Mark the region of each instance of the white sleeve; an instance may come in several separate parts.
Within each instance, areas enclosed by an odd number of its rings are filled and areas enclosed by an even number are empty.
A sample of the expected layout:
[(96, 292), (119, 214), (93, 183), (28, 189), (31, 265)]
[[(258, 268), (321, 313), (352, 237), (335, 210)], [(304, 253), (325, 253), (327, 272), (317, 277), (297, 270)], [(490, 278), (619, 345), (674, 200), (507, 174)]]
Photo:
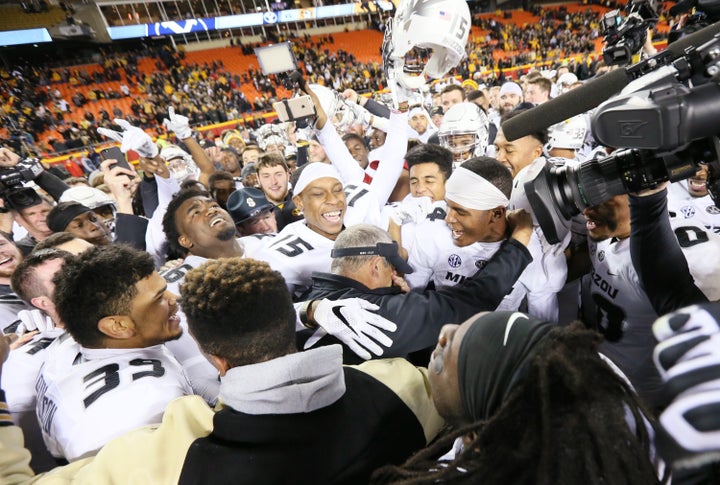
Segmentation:
[[(207, 402), (212, 405), (216, 403), (219, 392), (220, 383), (217, 370), (202, 353), (197, 343), (189, 333), (185, 324), (183, 333), (178, 340), (165, 342), (165, 345), (168, 349), (179, 362), (191, 386), (193, 393), (201, 396)], [(184, 320), (186, 316), (181, 312), (179, 312)]]
[(343, 185), (356, 184), (362, 183), (365, 177), (365, 173), (358, 163), (352, 156), (344, 143), (332, 124), (328, 121), (324, 126), (317, 134), (318, 140), (325, 150), (328, 157), (331, 161), (332, 165), (338, 170), (342, 179)]
[[(529, 248), (534, 260), (518, 280), (527, 288), (528, 311), (531, 315), (551, 321), (557, 321), (559, 316), (557, 294), (564, 286), (567, 275), (567, 262), (563, 251), (564, 241), (555, 245), (548, 244), (540, 230), (536, 227), (532, 236)], [(566, 239), (570, 238), (568, 233)]]
[(164, 232), (162, 228), (162, 221), (168, 205), (174, 194), (180, 190), (179, 182), (173, 177), (169, 177), (165, 179), (161, 177), (156, 177), (159, 204), (149, 221), (146, 236), (146, 251), (152, 255), (155, 262), (156, 267), (160, 267), (165, 261), (163, 250), (164, 244), (166, 240)]
[(416, 226), (414, 233), (415, 239), (409, 244), (408, 255), (408, 263), (413, 267), (414, 272), (410, 274), (404, 275), (405, 280), (411, 288), (415, 288), (424, 289), (432, 278), (433, 271), (431, 259), (425, 250), (430, 248), (424, 246), (429, 246), (428, 241), (418, 241), (417, 239), (423, 235), (423, 231), (418, 229), (415, 223), (408, 224), (408, 226), (412, 225)]
[(407, 151), (408, 135), (407, 137), (408, 113), (391, 112), (386, 141), (382, 146), (381, 159), (370, 186), (373, 192), (377, 196), (380, 206), (384, 206), (393, 191), (402, 172), (404, 163), (404, 157)]

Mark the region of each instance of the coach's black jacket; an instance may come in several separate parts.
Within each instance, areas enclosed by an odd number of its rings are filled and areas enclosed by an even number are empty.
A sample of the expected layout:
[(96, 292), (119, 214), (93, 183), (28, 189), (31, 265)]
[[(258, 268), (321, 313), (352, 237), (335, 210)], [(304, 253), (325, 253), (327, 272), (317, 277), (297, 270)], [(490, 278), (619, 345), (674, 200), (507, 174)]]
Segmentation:
[[(410, 353), (434, 346), (442, 326), (449, 323), (459, 324), (477, 312), (494, 310), (511, 290), (516, 281), (532, 259), (529, 250), (515, 239), (507, 240), (485, 266), (474, 275), (456, 286), (440, 288), (436, 290), (414, 291), (403, 295), (397, 286), (372, 290), (352, 279), (342, 276), (325, 273), (313, 273), (313, 284), (307, 300), (315, 300), (325, 298), (332, 300), (351, 298), (361, 298), (379, 306), (378, 314), (397, 324), (397, 331), (389, 335), (393, 340), (392, 346), (384, 351), (382, 357), (404, 357)], [(346, 346), (344, 354), (344, 363), (355, 363), (354, 354)], [(312, 333), (303, 331), (299, 335), (299, 349)], [(325, 336), (319, 344), (339, 343), (333, 336)]]

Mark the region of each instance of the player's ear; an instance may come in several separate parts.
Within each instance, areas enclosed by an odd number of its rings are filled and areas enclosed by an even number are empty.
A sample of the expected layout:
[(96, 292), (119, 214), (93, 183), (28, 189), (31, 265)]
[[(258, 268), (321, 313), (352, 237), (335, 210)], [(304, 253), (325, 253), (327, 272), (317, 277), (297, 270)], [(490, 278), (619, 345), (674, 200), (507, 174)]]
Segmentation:
[(303, 206), (301, 197), (299, 195), (295, 195), (292, 199), (297, 209), (301, 212), (303, 211)]
[(193, 247), (193, 242), (188, 237), (184, 235), (180, 235), (178, 239), (178, 243), (184, 248), (189, 249)]
[(134, 322), (127, 316), (122, 316), (114, 315), (112, 316), (103, 317), (98, 323), (98, 330), (109, 337), (115, 339), (129, 339), (136, 335)]
[(492, 209), (492, 219), (495, 220), (499, 221), (500, 220), (505, 221), (506, 217), (506, 208), (501, 206), (499, 206), (494, 209)]

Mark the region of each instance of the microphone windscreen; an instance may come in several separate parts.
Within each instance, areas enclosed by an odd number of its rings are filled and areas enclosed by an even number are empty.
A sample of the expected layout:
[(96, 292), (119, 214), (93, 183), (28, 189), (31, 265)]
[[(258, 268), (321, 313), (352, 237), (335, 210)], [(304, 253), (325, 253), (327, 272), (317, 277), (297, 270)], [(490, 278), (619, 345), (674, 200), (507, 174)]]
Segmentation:
[[(623, 69), (617, 69), (592, 80), (553, 99), (531, 109), (506, 121), (502, 125), (503, 134), (507, 140), (512, 141), (547, 128), (555, 124), (592, 109), (599, 105), (622, 90), (634, 78), (631, 67)], [(698, 47), (711, 40), (715, 35), (720, 33), (720, 21), (684, 37), (669, 45), (665, 52), (658, 54), (663, 56), (665, 62), (672, 61), (684, 55), (689, 47)]]
[(530, 134), (546, 129), (550, 126), (592, 109), (623, 89), (630, 79), (624, 69), (617, 69), (592, 80), (579, 87), (566, 92), (559, 96), (505, 121), (502, 125), (503, 134), (508, 141), (512, 141)]

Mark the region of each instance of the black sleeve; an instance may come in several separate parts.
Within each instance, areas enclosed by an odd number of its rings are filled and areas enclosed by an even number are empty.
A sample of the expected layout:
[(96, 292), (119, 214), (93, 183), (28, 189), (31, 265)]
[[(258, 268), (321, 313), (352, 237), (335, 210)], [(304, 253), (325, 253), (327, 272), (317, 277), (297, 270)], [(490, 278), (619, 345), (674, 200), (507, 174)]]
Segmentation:
[(33, 180), (36, 184), (45, 190), (55, 201), (59, 201), (60, 198), (65, 191), (70, 188), (68, 185), (55, 175), (46, 170), (45, 170)]
[(667, 189), (646, 197), (630, 196), (631, 226), (630, 246), (633, 265), (643, 288), (658, 315), (663, 315), (688, 305), (707, 302), (708, 300), (695, 284), (684, 255), (670, 224), (667, 206)]
[(296, 167), (300, 167), (306, 164), (308, 160), (308, 149), (309, 145), (304, 143), (297, 145), (297, 152)]
[(372, 115), (377, 116), (384, 118), (388, 118), (389, 120), (390, 114), (390, 109), (385, 105), (375, 101), (372, 99), (368, 98), (364, 108), (368, 110)]
[(387, 356), (403, 355), (435, 345), (441, 326), (451, 323), (459, 324), (477, 312), (495, 310), (502, 300), (512, 289), (520, 275), (532, 260), (532, 256), (526, 247), (514, 239), (510, 239), (500, 248), (484, 267), (475, 274), (456, 286), (443, 287), (437, 290), (415, 291), (402, 295), (397, 295), (380, 308), (382, 316), (396, 323), (398, 327), (393, 337), (393, 344)]
[(141, 193), (143, 207), (144, 213), (147, 218), (151, 218), (159, 203), (157, 188), (157, 183), (154, 177), (152, 178), (143, 177), (138, 189)]
[(116, 235), (115, 242), (120, 242), (128, 244), (137, 249), (144, 250), (146, 249), (145, 237), (149, 221), (145, 218), (130, 214), (118, 213), (116, 220), (115, 231)]

